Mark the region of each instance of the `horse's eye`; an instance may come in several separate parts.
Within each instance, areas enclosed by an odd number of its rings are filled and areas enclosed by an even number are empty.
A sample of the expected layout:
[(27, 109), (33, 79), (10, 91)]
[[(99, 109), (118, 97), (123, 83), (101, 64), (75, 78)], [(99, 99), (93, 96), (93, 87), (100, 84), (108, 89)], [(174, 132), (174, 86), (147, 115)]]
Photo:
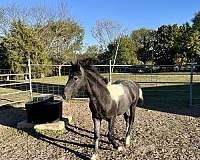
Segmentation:
[(75, 75), (73, 79), (76, 81), (78, 80), (78, 77), (76, 76)]

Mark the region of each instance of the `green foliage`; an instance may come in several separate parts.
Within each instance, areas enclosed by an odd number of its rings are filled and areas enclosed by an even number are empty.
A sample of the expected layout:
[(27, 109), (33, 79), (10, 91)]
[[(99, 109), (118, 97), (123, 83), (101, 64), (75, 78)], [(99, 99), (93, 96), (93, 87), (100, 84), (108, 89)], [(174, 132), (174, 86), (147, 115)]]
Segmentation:
[(152, 35), (153, 30), (144, 28), (143, 28), (136, 30), (132, 31), (131, 35), (130, 36), (132, 39), (136, 44), (139, 48), (144, 46), (148, 41), (153, 41), (154, 37)]
[(195, 15), (195, 16), (192, 21), (193, 21), (192, 29), (191, 30), (191, 34), (190, 34), (188, 42), (187, 47), (190, 51), (191, 55), (190, 54), (191, 59), (195, 59), (196, 62), (200, 63), (200, 11), (198, 11)]
[(174, 63), (179, 65), (183, 65), (189, 62), (190, 62), (190, 51), (187, 46), (188, 45), (188, 41), (190, 36), (191, 28), (189, 24), (187, 23), (184, 24), (180, 26), (179, 27), (179, 33), (180, 31), (178, 38), (177, 36), (176, 42), (174, 46), (176, 52), (174, 60)]
[[(21, 64), (27, 64), (27, 61), (30, 56), (31, 62), (31, 63), (36, 64), (50, 64), (48, 57), (46, 52), (44, 52), (44, 45), (35, 32), (29, 27), (22, 22), (20, 21), (14, 21), (11, 26), (10, 33), (6, 35), (3, 39), (3, 46), (6, 48), (7, 52), (7, 62), (13, 72), (17, 73), (26, 72), (26, 71), (25, 67)], [(36, 73), (38, 77), (41, 73), (47, 74), (50, 73), (48, 69), (44, 67), (36, 67), (38, 68), (32, 71)]]
[(137, 53), (138, 57), (139, 60), (145, 63), (147, 62), (145, 61), (151, 61), (153, 57), (152, 58), (153, 53), (153, 49), (155, 40), (155, 33), (156, 31), (148, 29), (142, 28), (137, 30), (132, 31), (131, 36), (132, 40), (136, 43), (138, 49)]
[[(63, 64), (68, 62), (75, 58), (75, 54), (79, 53), (82, 48), (82, 44), (84, 32), (83, 28), (80, 25), (67, 15), (66, 10), (67, 12), (66, 3), (64, 2), (58, 2), (58, 7), (54, 7), (54, 9), (51, 9), (45, 6), (35, 6), (28, 8), (24, 9), (17, 5), (13, 5), (4, 7), (0, 7), (0, 32), (5, 45), (6, 56), (2, 50), (2, 46), (0, 49), (1, 56), (7, 57), (5, 62), (2, 62), (3, 66), (12, 67), (12, 69), (18, 72), (21, 72), (20, 66), (15, 61), (15, 60), (20, 63), (26, 61), (23, 59), (27, 59), (28, 51), (32, 57), (32, 63), (38, 63), (40, 62), (48, 64), (49, 58), (53, 64)], [(22, 57), (18, 56), (20, 54), (24, 55)], [(19, 20), (21, 24), (17, 24)], [(14, 44), (12, 48), (10, 44)]]
[(1, 40), (0, 45), (0, 68), (4, 68), (5, 69), (9, 68), (9, 65), (7, 59), (8, 61), (8, 56), (7, 58), (8, 54), (7, 56), (7, 51), (3, 44), (3, 40), (1, 38), (0, 42)]
[(189, 38), (189, 40), (187, 46), (190, 51), (191, 55), (190, 56), (191, 59), (196, 59), (198, 58), (199, 60), (200, 54), (200, 31), (196, 30), (192, 32)]
[(97, 46), (96, 45), (92, 45), (88, 47), (84, 54), (79, 55), (79, 59), (80, 59), (82, 60), (84, 64), (99, 64), (99, 51)]
[(155, 67), (155, 62), (154, 62), (151, 60), (147, 61), (146, 61), (145, 65), (148, 65), (146, 66), (145, 67), (145, 71), (148, 72), (155, 72), (160, 68), (156, 66)]
[(193, 23), (192, 27), (194, 31), (195, 30), (196, 30), (200, 31), (200, 11), (198, 11), (195, 15), (195, 16), (192, 21)]
[(61, 64), (70, 62), (71, 60), (75, 58), (75, 54), (79, 51), (81, 50), (83, 38), (84, 30), (75, 22), (69, 19), (68, 20), (50, 21), (49, 21), (47, 25), (38, 27), (40, 26), (35, 27), (35, 29), (40, 37), (41, 41), (44, 42), (45, 48), (45, 50), (48, 54), (54, 64)]
[(173, 25), (164, 25), (158, 28), (157, 32), (156, 33), (156, 40), (154, 44), (154, 60), (156, 63), (157, 64), (174, 64), (174, 60), (176, 56), (177, 52), (176, 47), (177, 39), (179, 38), (180, 34), (179, 27), (175, 24)]
[[(127, 36), (123, 36), (115, 40), (114, 43), (108, 45), (108, 50), (104, 53), (101, 56), (101, 62), (108, 64), (109, 62), (109, 60), (114, 60), (115, 58), (116, 53), (117, 51), (116, 62), (115, 64), (137, 64), (138, 62), (136, 50), (137, 52), (137, 49), (136, 44), (133, 42), (131, 38)], [(117, 49), (118, 47), (118, 51)]]
[[(36, 64), (61, 64), (68, 63), (76, 58), (77, 52), (80, 59), (87, 64), (108, 64), (110, 59), (112, 61), (116, 58), (116, 64), (137, 64), (140, 60), (146, 64), (150, 63), (157, 64), (177, 64), (182, 65), (191, 61), (191, 59), (195, 59), (196, 62), (200, 63), (200, 11), (197, 12), (192, 20), (193, 24), (190, 26), (188, 22), (180, 26), (176, 24), (172, 25), (162, 25), (156, 30), (154, 30), (143, 28), (137, 30), (133, 30), (131, 34), (126, 36), (121, 36), (121, 27), (113, 22), (108, 20), (100, 21), (93, 30), (93, 35), (101, 45), (105, 44), (103, 52), (99, 54), (99, 47), (93, 45), (88, 47), (85, 53), (81, 53), (84, 34), (84, 29), (75, 21), (65, 15), (64, 8), (55, 12), (47, 12), (40, 7), (35, 9), (30, 12), (30, 10), (22, 10), (16, 6), (6, 8), (0, 7), (0, 30), (2, 38), (0, 44), (0, 68), (11, 68), (13, 72), (17, 73), (26, 72), (25, 66), (24, 68), (22, 64), (26, 64), (29, 57), (31, 58), (31, 63)], [(39, 77), (42, 74), (49, 75), (51, 68), (39, 67), (33, 67), (33, 72), (36, 72), (35, 76)]]

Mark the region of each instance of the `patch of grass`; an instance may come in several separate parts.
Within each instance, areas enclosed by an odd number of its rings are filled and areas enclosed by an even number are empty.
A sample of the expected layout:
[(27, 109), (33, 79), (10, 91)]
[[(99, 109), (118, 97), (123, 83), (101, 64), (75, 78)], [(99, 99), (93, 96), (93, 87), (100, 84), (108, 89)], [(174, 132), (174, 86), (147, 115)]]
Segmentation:
[(37, 79), (33, 79), (32, 82), (35, 83), (40, 83), (49, 84), (62, 85), (66, 84), (67, 80), (68, 80), (68, 76), (54, 76), (52, 77), (46, 77)]
[[(188, 102), (188, 98), (189, 94), (188, 90), (189, 88), (189, 83), (190, 77), (189, 73), (184, 72), (182, 73), (169, 73), (165, 72), (167, 73), (163, 73), (143, 74), (144, 73), (136, 74), (115, 74), (115, 72), (112, 76), (112, 80), (119, 80), (121, 79), (132, 80), (140, 83), (144, 91), (145, 100), (149, 106), (153, 105), (160, 106), (164, 106), (169, 107), (174, 105), (179, 106), (186, 106)], [(41, 93), (53, 93), (58, 94), (59, 92), (57, 90), (61, 91), (63, 86), (66, 82), (68, 78), (68, 76), (55, 76), (53, 77), (48, 77), (37, 79), (33, 79), (32, 81), (36, 89), (34, 94)], [(196, 82), (200, 82), (200, 75), (194, 75), (193, 79), (196, 84), (193, 85), (193, 96), (197, 98), (200, 93), (200, 85)], [(0, 94), (5, 93), (11, 92), (11, 93), (16, 91), (18, 90), (14, 88), (2, 88), (1, 86), (0, 90)], [(27, 97), (28, 92), (27, 94), (19, 96), (14, 95), (10, 98), (14, 100), (22, 98)], [(108, 74), (101, 74), (105, 77), (108, 77)], [(29, 90), (29, 86), (25, 86), (28, 88)], [(19, 91), (21, 89), (19, 88), (18, 88)], [(173, 91), (178, 90), (175, 92)], [(169, 92), (164, 92), (167, 91)]]

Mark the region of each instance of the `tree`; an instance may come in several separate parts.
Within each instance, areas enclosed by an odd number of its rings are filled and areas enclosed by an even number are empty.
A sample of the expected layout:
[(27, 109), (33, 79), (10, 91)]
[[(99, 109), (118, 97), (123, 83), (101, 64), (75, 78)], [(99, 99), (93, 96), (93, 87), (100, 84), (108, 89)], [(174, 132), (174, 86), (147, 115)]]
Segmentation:
[[(31, 28), (24, 24), (23, 22), (19, 21), (14, 21), (11, 26), (10, 34), (6, 34), (6, 35), (3, 39), (3, 46), (6, 48), (7, 52), (7, 61), (11, 69), (14, 73), (17, 73), (26, 72), (26, 70), (23, 66), (23, 64), (27, 64), (27, 61), (30, 56), (31, 62), (31, 63), (36, 64), (50, 64), (47, 53), (44, 50), (44, 45), (43, 43)], [(33, 68), (32, 72), (36, 72), (35, 76), (40, 76), (42, 72), (44, 74), (49, 74), (49, 69), (45, 67), (36, 67), (38, 68)]]
[(151, 61), (153, 61), (153, 51), (154, 43), (156, 39), (155, 40), (155, 35), (156, 31), (150, 29), (143, 28), (136, 30), (132, 31), (131, 35), (130, 36), (133, 41), (136, 45), (138, 49), (137, 53), (138, 57), (139, 60), (145, 63)]
[(179, 65), (183, 65), (188, 63), (190, 60), (190, 51), (187, 46), (188, 45), (191, 29), (190, 25), (188, 24), (190, 23), (186, 23), (180, 26), (179, 27), (179, 35), (176, 39), (176, 41), (174, 45), (174, 49), (176, 54), (174, 58), (174, 63)]
[(154, 44), (154, 52), (155, 50), (154, 56), (153, 58), (157, 65), (158, 64), (165, 64), (169, 65), (170, 64), (174, 64), (174, 60), (177, 54), (176, 45), (177, 39), (179, 38), (180, 34), (178, 25), (174, 24), (175, 25), (164, 25), (158, 28), (158, 29), (155, 36), (156, 38), (156, 40)]
[(53, 21), (49, 21), (48, 24), (42, 27), (36, 29), (38, 35), (45, 45), (45, 50), (48, 54), (54, 64), (63, 64), (69, 62), (73, 59), (74, 59), (75, 54), (81, 49), (82, 45), (84, 30), (77, 23), (72, 20), (68, 19), (68, 20)]
[(90, 45), (92, 46), (88, 46), (88, 47), (84, 54), (82, 54), (80, 58), (85, 65), (87, 64), (91, 65), (89, 64), (99, 64), (99, 54), (98, 47), (95, 45)]
[(12, 23), (13, 21), (17, 21), (19, 20), (23, 22), (27, 22), (29, 18), (28, 19), (29, 15), (28, 17), (29, 14), (27, 8), (26, 9), (22, 8), (21, 8), (15, 4), (11, 5), (5, 7), (1, 7), (0, 10), (0, 34), (3, 35), (4, 35), (9, 32), (11, 25), (12, 27)]
[(192, 19), (193, 25), (192, 23), (192, 28), (193, 30), (197, 30), (200, 31), (200, 11), (199, 11), (194, 15), (196, 16)]
[(188, 42), (187, 47), (188, 48), (190, 52), (190, 56), (187, 56), (191, 59), (195, 59), (196, 62), (200, 63), (200, 11), (198, 11), (195, 15), (195, 16), (192, 21), (193, 21), (193, 22), (189, 38)]
[(92, 30), (92, 36), (96, 39), (100, 46), (100, 50), (103, 51), (105, 51), (107, 48), (108, 44), (112, 43), (116, 39), (122, 34), (122, 29), (121, 25), (116, 22), (105, 19), (97, 21), (95, 25)]
[(135, 43), (134, 43), (130, 37), (126, 36), (122, 36), (115, 40), (114, 43), (109, 44), (108, 46), (108, 50), (104, 53), (101, 56), (101, 62), (109, 64), (107, 63), (110, 62), (106, 60), (110, 59), (114, 59), (118, 43), (119, 43), (118, 52), (116, 60), (116, 64), (137, 64), (138, 62), (136, 50), (137, 52), (137, 48)]
[(6, 68), (4, 69), (9, 68), (8, 61), (7, 62), (8, 58), (7, 51), (3, 44), (3, 40), (4, 39), (0, 38), (0, 68)]
[(49, 56), (52, 60), (54, 64), (62, 64), (68, 62), (75, 57), (75, 54), (81, 50), (82, 44), (84, 31), (82, 27), (71, 18), (69, 17), (67, 12), (66, 3), (64, 0), (60, 1), (57, 8), (51, 9), (45, 6), (32, 6), (34, 7), (24, 9), (16, 5), (11, 6), (7, 7), (0, 7), (0, 32), (2, 36), (9, 35), (10, 30), (12, 30), (12, 22), (15, 21), (15, 22), (20, 21), (28, 26), (33, 29), (32, 31), (36, 33), (40, 40), (44, 45), (44, 50)]
[(190, 51), (191, 55), (187, 57), (194, 60), (195, 60), (199, 62), (200, 58), (200, 31), (196, 30), (192, 32), (189, 38), (188, 44), (187, 46)]

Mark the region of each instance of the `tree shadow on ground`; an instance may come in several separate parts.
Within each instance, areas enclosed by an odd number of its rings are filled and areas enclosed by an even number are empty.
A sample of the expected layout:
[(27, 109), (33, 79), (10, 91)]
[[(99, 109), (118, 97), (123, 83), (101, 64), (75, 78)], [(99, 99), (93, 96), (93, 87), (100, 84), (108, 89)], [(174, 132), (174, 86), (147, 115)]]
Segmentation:
[[(75, 150), (74, 149), (64, 145), (62, 145), (56, 142), (62, 142), (66, 144), (70, 144), (81, 147), (93, 148), (93, 145), (91, 144), (87, 144), (76, 142), (74, 142), (70, 140), (61, 140), (57, 138), (53, 138), (36, 131), (35, 129), (18, 129), (17, 127), (17, 123), (22, 122), (20, 121), (26, 120), (26, 112), (24, 108), (25, 107), (18, 108), (20, 107), (4, 106), (0, 108), (0, 124), (4, 126), (15, 128), (22, 131), (27, 133), (33, 137), (37, 138), (38, 139), (63, 149), (74, 154), (79, 158), (84, 159), (89, 159), (88, 156), (88, 155), (81, 153)], [(75, 131), (75, 126), (70, 126), (70, 128), (68, 127), (66, 127), (66, 132), (72, 132), (84, 137), (93, 139), (93, 138), (82, 133)], [(84, 128), (83, 130), (85, 130)]]
[[(15, 107), (8, 105), (10, 106), (4, 106), (0, 107), (0, 123), (1, 125), (17, 129), (17, 130), (25, 132), (29, 135), (33, 137), (48, 143), (57, 147), (65, 150), (65, 151), (73, 153), (77, 157), (83, 159), (89, 159), (89, 156), (78, 151), (73, 148), (75, 147), (70, 148), (70, 145), (74, 145), (78, 147), (82, 147), (94, 149), (94, 145), (92, 144), (82, 143), (71, 140), (63, 140), (56, 137), (56, 138), (52, 136), (48, 136), (48, 133), (47, 135), (39, 132), (32, 128), (28, 128), (18, 129), (17, 126), (18, 123), (27, 119), (26, 112), (26, 111), (24, 107)], [(92, 139), (93, 141), (93, 132), (90, 131), (84, 128), (77, 127), (73, 125), (67, 124), (66, 125), (67, 122), (64, 117), (63, 119), (65, 122), (65, 131), (63, 134), (67, 133), (66, 132), (75, 134), (88, 139)], [(111, 144), (108, 141), (100, 140), (101, 143)], [(100, 149), (105, 150), (111, 150), (108, 148), (106, 148), (99, 146)], [(65, 143), (65, 145), (59, 144), (60, 143)], [(69, 146), (65, 146), (68, 144), (69, 144)]]
[[(160, 111), (174, 114), (190, 116), (196, 117), (200, 117), (200, 106), (197, 105), (200, 104), (200, 102), (196, 101), (196, 102), (193, 101), (194, 106), (189, 106), (189, 85), (173, 85), (171, 86), (167, 86), (151, 87), (143, 88), (144, 96), (144, 104), (142, 108), (158, 111)], [(197, 83), (193, 85), (193, 97), (200, 97), (200, 83)]]
[[(176, 114), (196, 117), (200, 117), (200, 107), (188, 107), (188, 97), (189, 99), (188, 85), (175, 85), (171, 86), (165, 86), (153, 87), (143, 88), (145, 102), (142, 108), (147, 109), (164, 112)], [(52, 137), (39, 133), (32, 129), (20, 129), (23, 131), (36, 138), (48, 143), (72, 153), (77, 157), (83, 159), (88, 159), (88, 155), (81, 153), (73, 148), (65, 145), (59, 144), (59, 142), (67, 144), (71, 144), (78, 147), (82, 147), (93, 148), (93, 144), (85, 144), (68, 140), (63, 140), (56, 138)], [(6, 126), (12, 127), (13, 128), (17, 128), (17, 123), (26, 119), (26, 112), (24, 107), (3, 106), (5, 107), (0, 107), (0, 124)], [(79, 127), (77, 132), (76, 128), (78, 127), (71, 125), (66, 127), (66, 132), (73, 132), (73, 133), (89, 139), (93, 139), (93, 132), (87, 130), (87, 129)], [(43, 90), (37, 90), (40, 93), (48, 93), (56, 94), (55, 92), (49, 92), (48, 88), (54, 88), (57, 93), (58, 94), (62, 94), (62, 91), (58, 92), (55, 88), (59, 87), (61, 88), (65, 87), (63, 85), (59, 85), (47, 84), (38, 83), (34, 85), (38, 86), (42, 85)], [(200, 91), (200, 83), (192, 85), (194, 89), (193, 92), (194, 96), (198, 96)], [(107, 141), (101, 141), (104, 143), (108, 143)], [(108, 150), (106, 149), (101, 147), (101, 149)], [(37, 89), (32, 89), (35, 91)]]

